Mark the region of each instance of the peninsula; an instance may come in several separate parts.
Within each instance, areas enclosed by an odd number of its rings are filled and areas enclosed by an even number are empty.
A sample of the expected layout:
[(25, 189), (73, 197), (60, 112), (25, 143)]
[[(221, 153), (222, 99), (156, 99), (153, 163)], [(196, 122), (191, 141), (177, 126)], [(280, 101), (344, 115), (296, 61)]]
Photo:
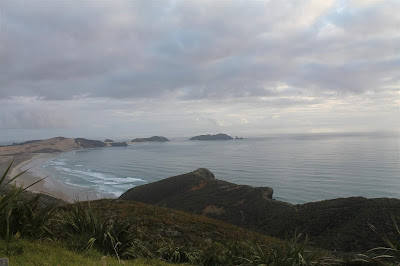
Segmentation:
[(377, 226), (386, 234), (395, 234), (395, 229), (390, 222), (390, 215), (397, 218), (400, 214), (400, 200), (392, 198), (382, 198), (368, 199), (361, 197), (342, 198), (301, 204), (292, 204), (272, 199), (273, 189), (268, 187), (254, 187), (246, 185), (240, 185), (221, 180), (215, 179), (214, 174), (205, 168), (192, 172), (168, 178), (155, 182), (135, 187), (122, 194), (119, 199), (141, 202), (205, 216), (216, 219), (267, 235), (283, 239), (288, 236), (292, 235), (297, 231), (307, 235), (316, 246), (329, 250), (334, 250), (344, 252), (364, 252), (375, 247), (384, 245), (383, 241), (370, 228), (369, 224)]
[(50, 177), (36, 168), (51, 158), (61, 154), (63, 152), (92, 148), (119, 146), (127, 146), (127, 142), (119, 142), (107, 143), (97, 140), (91, 140), (83, 138), (74, 138), (56, 137), (49, 139), (28, 141), (20, 143), (14, 143), (10, 145), (0, 146), (0, 169), (6, 169), (12, 160), (14, 162), (10, 176), (14, 176), (26, 170), (31, 169), (17, 180), (25, 186), (28, 186), (43, 178), (47, 177), (46, 179), (29, 188), (30, 191), (44, 193), (58, 198), (64, 200), (72, 202), (78, 198), (99, 199), (95, 193), (91, 193), (75, 187), (66, 185)]

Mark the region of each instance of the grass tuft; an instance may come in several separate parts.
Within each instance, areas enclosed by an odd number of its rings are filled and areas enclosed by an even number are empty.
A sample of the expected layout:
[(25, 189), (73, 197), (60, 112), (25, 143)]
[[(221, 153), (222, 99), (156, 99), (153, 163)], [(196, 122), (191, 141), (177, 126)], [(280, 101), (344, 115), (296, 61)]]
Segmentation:
[[(18, 186), (15, 184), (9, 185), (25, 172), (23, 172), (11, 178), (6, 183), (5, 181), (13, 163), (13, 160), (0, 178), (0, 185), (6, 192), (0, 196), (0, 237), (6, 240), (7, 243), (11, 242), (14, 238), (24, 237), (35, 238), (40, 238), (51, 233), (47, 227), (56, 210), (56, 204), (51, 204), (45, 207), (41, 206), (41, 193), (34, 196), (28, 196), (23, 193), (28, 187)], [(42, 179), (30, 185), (32, 186), (44, 179)]]

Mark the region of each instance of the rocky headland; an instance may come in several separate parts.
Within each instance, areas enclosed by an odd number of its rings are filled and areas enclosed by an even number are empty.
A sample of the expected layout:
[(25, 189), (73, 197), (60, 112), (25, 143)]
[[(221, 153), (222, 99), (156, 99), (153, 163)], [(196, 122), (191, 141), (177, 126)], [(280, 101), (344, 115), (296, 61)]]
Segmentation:
[(233, 140), (233, 138), (227, 134), (219, 133), (220, 134), (212, 135), (209, 134), (205, 135), (201, 135), (192, 137), (188, 140), (198, 140), (203, 141), (220, 140)]
[(125, 147), (129, 145), (125, 142), (110, 142), (106, 144), (108, 145), (106, 146), (115, 147)]
[(283, 238), (293, 235), (295, 231), (307, 234), (315, 245), (326, 249), (347, 252), (352, 251), (356, 252), (365, 251), (384, 244), (379, 236), (369, 228), (369, 224), (374, 225), (387, 234), (391, 235), (395, 234), (391, 219), (392, 215), (396, 216), (400, 215), (400, 200), (387, 198), (369, 199), (358, 197), (335, 199), (296, 205), (271, 199), (273, 190), (267, 187), (256, 188), (244, 185), (239, 185), (224, 181), (215, 179), (213, 174), (204, 168), (193, 172), (168, 178), (152, 183), (132, 188), (121, 195), (120, 199), (136, 201), (202, 215), (217, 219), (271, 236)]
[[(265, 235), (281, 238), (293, 236), (294, 232), (301, 233), (308, 236), (313, 244), (324, 249), (346, 252), (364, 252), (372, 248), (385, 245), (379, 236), (370, 229), (370, 225), (377, 227), (381, 233), (390, 236), (397, 236), (391, 217), (400, 217), (400, 200), (389, 198), (368, 199), (360, 197), (342, 198), (302, 204), (291, 204), (273, 199), (273, 189), (268, 187), (253, 187), (245, 185), (240, 185), (216, 179), (213, 173), (206, 169), (202, 168), (192, 172), (175, 176), (152, 183), (132, 188), (121, 195), (120, 200), (137, 201), (154, 205), (205, 216), (216, 219), (261, 233)], [(34, 161), (42, 162), (61, 152), (89, 148), (104, 147), (108, 144), (101, 141), (58, 137), (53, 139), (31, 141), (0, 147), (0, 167), (5, 170), (13, 158), (14, 166), (11, 176), (31, 167)], [(73, 201), (77, 197), (74, 190), (50, 178), (30, 188), (31, 192), (44, 192), (48, 195), (43, 198), (45, 202), (57, 201), (65, 204), (60, 199)], [(42, 178), (26, 172), (21, 178), (25, 186)], [(82, 194), (80, 198), (87, 199), (87, 195)]]
[(166, 142), (170, 140), (165, 137), (161, 136), (151, 136), (153, 137), (145, 138), (136, 138), (131, 141), (132, 142), (137, 142), (135, 143), (144, 142)]

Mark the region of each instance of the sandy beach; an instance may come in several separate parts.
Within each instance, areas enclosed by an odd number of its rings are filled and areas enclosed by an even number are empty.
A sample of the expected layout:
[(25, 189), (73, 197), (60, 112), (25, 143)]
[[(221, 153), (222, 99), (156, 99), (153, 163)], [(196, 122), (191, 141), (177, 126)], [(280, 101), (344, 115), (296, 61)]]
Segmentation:
[[(26, 187), (42, 179), (43, 180), (32, 186), (28, 190), (35, 193), (41, 193), (67, 201), (72, 202), (79, 200), (92, 200), (99, 199), (99, 197), (96, 193), (85, 191), (84, 189), (66, 184), (61, 182), (44, 171), (40, 166), (50, 159), (60, 155), (63, 152), (77, 149), (76, 145), (71, 144), (72, 142), (68, 139), (59, 141), (57, 140), (50, 142), (47, 140), (38, 143), (18, 146), (10, 146), (0, 147), (0, 173), (3, 173), (8, 167), (12, 160), (14, 160), (14, 162), (8, 177), (12, 177), (22, 172), (28, 170), (24, 174), (17, 178), (17, 184)], [(48, 148), (49, 144), (52, 148), (57, 147), (60, 152), (52, 152), (48, 153), (44, 152), (37, 153), (33, 152), (24, 152), (38, 149), (42, 150)], [(12, 152), (19, 151), (16, 153)]]
[(14, 163), (9, 175), (10, 178), (24, 171), (28, 170), (16, 180), (18, 185), (28, 186), (42, 179), (43, 180), (32, 186), (28, 190), (35, 193), (41, 193), (67, 201), (72, 202), (79, 200), (92, 200), (99, 199), (96, 193), (90, 193), (82, 189), (61, 182), (56, 179), (41, 169), (39, 167), (52, 158), (60, 154), (50, 154), (43, 153), (39, 154), (24, 154), (12, 156), (0, 156), (0, 166), (1, 172), (4, 172), (14, 157)]

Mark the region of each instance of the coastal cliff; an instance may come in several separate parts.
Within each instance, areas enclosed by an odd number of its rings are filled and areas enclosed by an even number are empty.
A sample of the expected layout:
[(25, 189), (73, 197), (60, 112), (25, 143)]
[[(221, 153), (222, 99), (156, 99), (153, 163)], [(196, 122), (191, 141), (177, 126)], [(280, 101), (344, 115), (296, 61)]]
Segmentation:
[[(284, 202), (272, 200), (272, 188), (257, 188), (235, 184), (213, 178), (213, 174), (209, 171), (203, 169), (189, 173), (172, 177), (148, 184), (132, 188), (121, 195), (120, 199), (138, 201), (150, 204), (202, 215), (217, 219), (271, 236), (282, 238), (292, 235), (296, 231), (308, 235), (315, 245), (330, 250), (345, 251), (365, 251), (384, 244), (382, 240), (370, 229), (369, 224), (379, 226), (382, 231), (389, 234), (394, 234), (390, 216), (400, 216), (400, 200), (383, 198), (379, 199), (369, 199), (358, 197), (328, 200), (295, 205)], [(200, 170), (205, 174), (199, 174)]]

